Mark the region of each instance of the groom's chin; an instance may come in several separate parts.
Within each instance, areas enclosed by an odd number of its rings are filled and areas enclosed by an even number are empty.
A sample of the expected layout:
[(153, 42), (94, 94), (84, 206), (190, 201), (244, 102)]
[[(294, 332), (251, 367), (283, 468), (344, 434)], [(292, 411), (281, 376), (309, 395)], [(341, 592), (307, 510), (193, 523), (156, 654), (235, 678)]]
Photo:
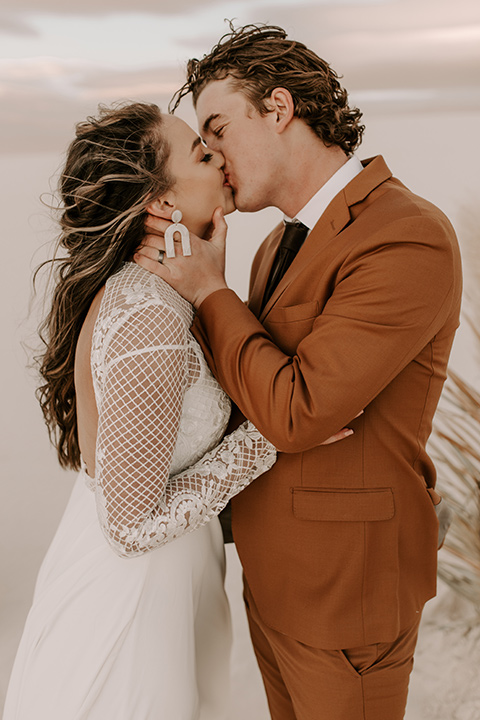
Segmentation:
[(239, 197), (233, 191), (233, 197), (232, 197), (235, 209), (240, 212), (248, 212), (249, 208), (244, 206), (244, 205)]
[(233, 211), (238, 210), (242, 209), (238, 206), (237, 201), (237, 199), (233, 190), (232, 189), (232, 194), (231, 198), (232, 208), (230, 211), (231, 212), (235, 212)]

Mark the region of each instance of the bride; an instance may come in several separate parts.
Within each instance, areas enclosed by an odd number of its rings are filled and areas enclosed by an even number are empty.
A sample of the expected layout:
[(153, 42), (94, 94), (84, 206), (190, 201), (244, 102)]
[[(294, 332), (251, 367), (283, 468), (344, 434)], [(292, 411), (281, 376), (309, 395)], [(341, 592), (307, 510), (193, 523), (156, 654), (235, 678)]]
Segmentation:
[(189, 330), (194, 309), (162, 280), (129, 261), (142, 239), (145, 212), (182, 213), (185, 225), (199, 237), (225, 232), (218, 207), (226, 214), (235, 210), (232, 192), (224, 176), (222, 155), (208, 151), (194, 131), (179, 119), (162, 114), (154, 104), (134, 103), (112, 109), (103, 108), (98, 116), (78, 125), (61, 178), (60, 253), (51, 309), (41, 332), (46, 346), (41, 361), (40, 403), (62, 467), (79, 470), (72, 495), (39, 573), (33, 601), (13, 668), (3, 720), (225, 720), (227, 714), (230, 636), (229, 610), (223, 587), (224, 551), (218, 515), (230, 498), (274, 464), (276, 450), (248, 421), (222, 440), (230, 414), (229, 400), (211, 375), (201, 351)]

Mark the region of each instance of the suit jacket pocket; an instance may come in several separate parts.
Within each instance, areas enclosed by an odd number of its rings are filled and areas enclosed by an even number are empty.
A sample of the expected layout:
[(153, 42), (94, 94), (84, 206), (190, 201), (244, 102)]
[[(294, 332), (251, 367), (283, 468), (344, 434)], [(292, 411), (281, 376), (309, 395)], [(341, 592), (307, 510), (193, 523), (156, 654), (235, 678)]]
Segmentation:
[(317, 300), (290, 306), (279, 307), (274, 306), (265, 319), (270, 323), (279, 323), (297, 322), (309, 319), (314, 319), (319, 313), (319, 304)]
[(319, 305), (317, 301), (309, 302), (283, 307), (273, 307), (266, 317), (263, 324), (265, 328), (269, 333), (277, 346), (286, 354), (292, 356), (296, 354), (298, 345), (312, 330), (313, 325), (319, 313)]
[(389, 488), (355, 488), (341, 489), (296, 487), (292, 489), (293, 503), (293, 514), (299, 520), (316, 521), (365, 522), (390, 520), (394, 517), (395, 513), (393, 490)]

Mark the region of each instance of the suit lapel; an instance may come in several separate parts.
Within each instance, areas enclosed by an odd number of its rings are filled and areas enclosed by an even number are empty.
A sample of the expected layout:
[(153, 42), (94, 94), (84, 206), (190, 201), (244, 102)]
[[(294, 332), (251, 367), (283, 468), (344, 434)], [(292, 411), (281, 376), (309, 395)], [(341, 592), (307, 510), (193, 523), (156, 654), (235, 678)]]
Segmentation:
[(336, 196), (308, 236), (291, 265), (279, 283), (262, 312), (260, 318), (261, 322), (265, 318), (286, 289), (302, 271), (304, 267), (308, 266), (316, 255), (324, 251), (329, 244), (350, 220), (350, 213), (343, 191)]
[(262, 249), (263, 255), (263, 259), (260, 265), (251, 290), (249, 301), (249, 308), (258, 318), (260, 309), (268, 278), (270, 274), (271, 268), (279, 246), (283, 232), (284, 226), (282, 222), (271, 232), (269, 237), (265, 241), (264, 245)]
[[(355, 177), (344, 189), (335, 196), (311, 232), (287, 271), (276, 288), (261, 314), (259, 318), (262, 322), (288, 286), (293, 282), (306, 266), (310, 264), (315, 256), (324, 251), (330, 243), (345, 227), (351, 220), (350, 207), (362, 201), (377, 187), (391, 177), (391, 173), (381, 156), (363, 161), (364, 170)], [(253, 287), (250, 306), (253, 312), (258, 316), (259, 311), (269, 273), (281, 238), (281, 227), (277, 234), (272, 233), (272, 238), (269, 248), (265, 247), (265, 260), (260, 267)]]

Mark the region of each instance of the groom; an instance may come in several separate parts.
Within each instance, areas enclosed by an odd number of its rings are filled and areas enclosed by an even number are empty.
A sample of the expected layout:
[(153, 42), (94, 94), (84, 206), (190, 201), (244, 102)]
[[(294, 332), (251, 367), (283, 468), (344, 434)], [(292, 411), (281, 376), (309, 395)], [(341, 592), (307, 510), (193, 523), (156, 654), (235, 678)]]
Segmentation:
[[(433, 505), (435, 470), (425, 448), (442, 387), (459, 313), (461, 289), (460, 258), (454, 231), (442, 212), (395, 180), (381, 156), (360, 162), (353, 153), (362, 138), (361, 112), (351, 107), (334, 71), (303, 44), (289, 40), (279, 27), (251, 26), (230, 32), (202, 61), (190, 60), (187, 81), (177, 98), (192, 92), (201, 134), (211, 148), (224, 154), (225, 171), (240, 211), (251, 212), (273, 205), (297, 224), (276, 227), (259, 249), (253, 264), (248, 308), (226, 284), (223, 273), (223, 220), (217, 213), (214, 234), (209, 243), (192, 236), (192, 256), (156, 261), (164, 239), (150, 234), (138, 262), (171, 283), (198, 308), (194, 331), (217, 378), (238, 407), (281, 452), (274, 467), (233, 500), (233, 532), (245, 574), (245, 595), (252, 638), (267, 692), (271, 716), (276, 720), (399, 720), (403, 717), (419, 621), (424, 603), (435, 594), (438, 525)], [(324, 440), (348, 423), (356, 432), (344, 442), (321, 447)], [(162, 235), (169, 222), (152, 219), (153, 232)]]

